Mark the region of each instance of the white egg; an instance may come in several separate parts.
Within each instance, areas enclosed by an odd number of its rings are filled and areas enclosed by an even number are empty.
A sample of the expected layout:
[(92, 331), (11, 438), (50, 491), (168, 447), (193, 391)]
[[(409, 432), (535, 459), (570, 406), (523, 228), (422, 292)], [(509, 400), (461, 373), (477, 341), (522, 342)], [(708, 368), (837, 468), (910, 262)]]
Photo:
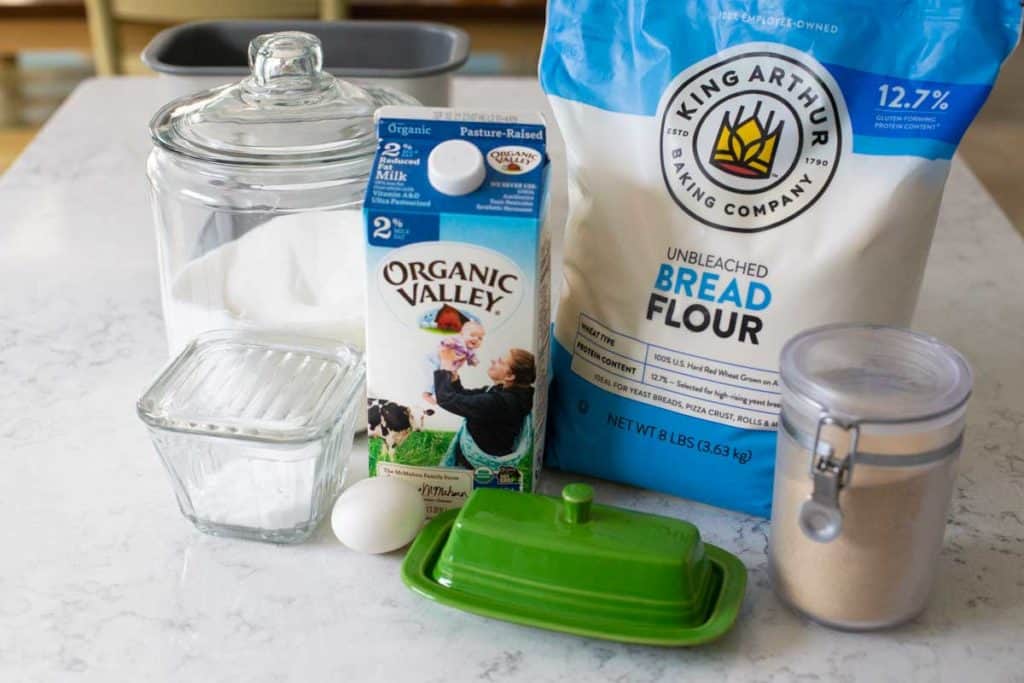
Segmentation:
[(416, 536), (423, 524), (426, 514), (425, 506), (417, 487), (412, 483), (392, 477), (374, 477), (359, 481), (344, 491), (335, 503), (331, 518), (332, 529), (339, 541), (355, 551), (372, 554), (389, 552), (405, 546)]

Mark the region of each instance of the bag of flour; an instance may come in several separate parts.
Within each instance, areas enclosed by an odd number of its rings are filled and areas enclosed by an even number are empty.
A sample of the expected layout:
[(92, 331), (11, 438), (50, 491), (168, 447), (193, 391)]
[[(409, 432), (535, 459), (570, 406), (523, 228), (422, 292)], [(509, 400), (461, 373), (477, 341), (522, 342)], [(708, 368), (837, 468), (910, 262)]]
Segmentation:
[(555, 328), (548, 462), (556, 467), (646, 487), (757, 515), (769, 515), (779, 394), (777, 358), (784, 341), (802, 329), (830, 322), (857, 321), (906, 325), (913, 313), (951, 156), (990, 90), (1000, 65), (1019, 39), (1021, 10), (1017, 0), (550, 0), (540, 73), (567, 146), (570, 194), (562, 293)]

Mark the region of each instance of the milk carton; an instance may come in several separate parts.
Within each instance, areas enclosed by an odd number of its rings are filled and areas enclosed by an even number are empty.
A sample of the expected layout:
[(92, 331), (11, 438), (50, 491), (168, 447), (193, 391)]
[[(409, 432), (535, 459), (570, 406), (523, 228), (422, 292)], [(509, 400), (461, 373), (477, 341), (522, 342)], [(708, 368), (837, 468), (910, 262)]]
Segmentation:
[(364, 211), (367, 239), (367, 370), (370, 476), (397, 476), (417, 484), (431, 514), (461, 506), (474, 488), (487, 487), (532, 491), (541, 463), (546, 405), (549, 334), (549, 238), (544, 223), (548, 169), (543, 118), (537, 116), (404, 107), (385, 107), (378, 112), (378, 148), (367, 191)]

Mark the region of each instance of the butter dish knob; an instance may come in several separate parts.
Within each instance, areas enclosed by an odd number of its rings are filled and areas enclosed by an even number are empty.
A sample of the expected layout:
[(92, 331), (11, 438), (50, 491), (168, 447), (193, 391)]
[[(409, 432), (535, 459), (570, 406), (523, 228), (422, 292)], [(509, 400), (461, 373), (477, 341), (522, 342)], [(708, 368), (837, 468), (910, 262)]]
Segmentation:
[(588, 522), (590, 518), (591, 505), (594, 494), (591, 486), (581, 483), (574, 483), (565, 486), (562, 492), (566, 521), (571, 524), (583, 524)]

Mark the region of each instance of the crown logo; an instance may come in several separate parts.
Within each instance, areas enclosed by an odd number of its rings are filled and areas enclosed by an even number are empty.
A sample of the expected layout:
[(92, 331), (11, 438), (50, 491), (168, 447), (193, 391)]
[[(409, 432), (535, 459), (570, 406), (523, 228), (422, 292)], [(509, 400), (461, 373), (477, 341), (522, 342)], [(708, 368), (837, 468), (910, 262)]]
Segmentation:
[(749, 178), (766, 178), (770, 175), (784, 121), (780, 121), (773, 131), (774, 111), (769, 113), (763, 125), (760, 118), (761, 102), (758, 102), (750, 116), (744, 119), (744, 106), (739, 108), (731, 123), (728, 111), (724, 115), (710, 162), (716, 167), (732, 175)]

